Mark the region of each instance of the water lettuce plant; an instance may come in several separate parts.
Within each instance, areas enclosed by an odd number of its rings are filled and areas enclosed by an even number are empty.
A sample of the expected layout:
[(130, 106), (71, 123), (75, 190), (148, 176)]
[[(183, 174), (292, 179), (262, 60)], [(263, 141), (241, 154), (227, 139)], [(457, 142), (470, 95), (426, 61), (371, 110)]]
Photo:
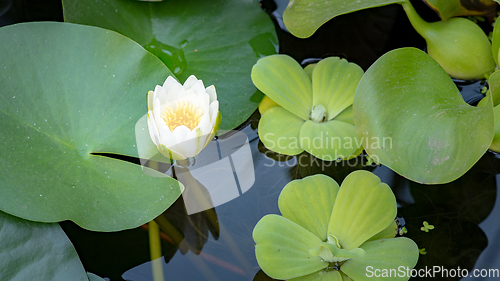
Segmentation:
[(215, 135), (221, 123), (221, 116), (219, 110), (219, 105), (215, 88), (213, 85), (205, 88), (202, 81), (191, 74), (182, 86), (172, 75), (168, 77), (162, 86), (157, 85), (154, 91), (149, 91), (147, 97), (148, 118), (147, 119), (149, 132), (152, 140), (162, 155), (174, 160), (181, 160), (198, 155), (203, 148), (205, 148)]
[[(499, 107), (500, 101), (500, 72), (498, 70), (488, 77), (488, 82), (489, 88), (488, 92), (491, 97), (493, 101), (494, 109), (494, 136), (492, 142), (489, 147), (489, 149), (496, 152), (500, 152), (500, 105)], [(478, 106), (484, 106), (487, 102), (489, 97), (487, 96), (481, 100), (478, 104)]]
[[(489, 148), (491, 150), (496, 152), (500, 152), (500, 106), (498, 106), (500, 103), (500, 71), (496, 71), (488, 77), (489, 92), (493, 101), (494, 109), (495, 131), (493, 140)], [(492, 54), (496, 64), (498, 65), (498, 58), (500, 47), (500, 21), (496, 20), (493, 31), (492, 36)], [(485, 98), (479, 102), (479, 105), (483, 105), (487, 103), (487, 98)]]
[[(304, 280), (370, 280), (368, 269), (395, 270), (399, 268), (412, 269), (416, 264), (419, 256), (418, 247), (412, 240), (404, 237), (395, 238), (397, 228), (394, 222), (397, 211), (396, 200), (389, 186), (381, 182), (377, 176), (367, 171), (359, 170), (347, 175), (340, 188), (334, 180), (324, 175), (319, 174), (290, 182), (283, 189), (278, 199), (278, 203), (282, 216), (272, 214), (264, 216), (256, 225), (253, 232), (253, 237), (256, 243), (255, 250), (258, 263), (264, 272), (272, 278), (297, 281)], [(400, 276), (390, 280), (408, 280), (410, 276)]]
[[(467, 104), (463, 99), (458, 89), (449, 76), (435, 61), (422, 51), (414, 48), (403, 48), (388, 52), (377, 60), (366, 72), (360, 82), (356, 92), (353, 111), (358, 137), (363, 140), (363, 146), (371, 158), (409, 179), (420, 183), (431, 184), (446, 183), (457, 179), (472, 167), (486, 151), (492, 142), (494, 123), (492, 100), (488, 97), (486, 104), (475, 107)], [(390, 146), (376, 147), (370, 143), (384, 137), (393, 140)]]
[(261, 140), (268, 149), (287, 155), (297, 155), (304, 150), (318, 158), (331, 161), (340, 158), (346, 158), (361, 151), (353, 121), (352, 106), (356, 87), (363, 74), (363, 70), (357, 65), (336, 57), (329, 57), (308, 68), (311, 76), (292, 58), (286, 55), (273, 55), (261, 59), (253, 66), (251, 77), (256, 87), (272, 100), (277, 103), (280, 107), (273, 107), (264, 112), (260, 121), (258, 131)]

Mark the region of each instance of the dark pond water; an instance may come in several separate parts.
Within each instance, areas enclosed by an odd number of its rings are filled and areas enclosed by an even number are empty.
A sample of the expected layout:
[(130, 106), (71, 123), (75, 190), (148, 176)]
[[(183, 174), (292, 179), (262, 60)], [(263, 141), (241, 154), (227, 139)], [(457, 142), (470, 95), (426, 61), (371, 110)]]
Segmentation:
[[(465, 268), (471, 272), (475, 269), (500, 269), (500, 211), (497, 175), (500, 171), (500, 156), (488, 151), (474, 167), (461, 178), (449, 184), (434, 186), (425, 186), (411, 182), (382, 166), (368, 166), (362, 156), (347, 162), (322, 162), (305, 154), (294, 157), (286, 157), (267, 151), (259, 141), (256, 128), (260, 116), (257, 112), (239, 130), (247, 136), (253, 165), (246, 168), (249, 174), (253, 168), (254, 178), (234, 171), (238, 195), (235, 199), (204, 212), (187, 215), (182, 198), (162, 215), (176, 227), (162, 229), (167, 235), (162, 241), (164, 280), (272, 280), (260, 271), (254, 255), (254, 242), (251, 236), (254, 225), (266, 214), (278, 213), (277, 198), (282, 188), (291, 180), (318, 173), (327, 174), (339, 182), (351, 171), (361, 168), (371, 170), (392, 187), (399, 202), (398, 216), (404, 218), (408, 232), (406, 236), (415, 240), (420, 248), (426, 248), (426, 254), (420, 256), (417, 268), (440, 266), (448, 269)], [(288, 1), (271, 1), (263, 0), (262, 5), (276, 23), (280, 45), (280, 53), (289, 54), (300, 62), (334, 55), (344, 57), (366, 69), (380, 56), (391, 49), (408, 46), (413, 46), (424, 49), (425, 43), (411, 27), (400, 7), (395, 5), (363, 11), (339, 17), (329, 22), (309, 39), (298, 39), (286, 32), (281, 19), (281, 15)], [(87, 232), (70, 222), (62, 222), (61, 225), (74, 245), (86, 270), (111, 280), (128, 280), (133, 281), (152, 280), (148, 235), (145, 229), (140, 228), (114, 233)], [(24, 21), (47, 20), (62, 20), (62, 12), (59, 1), (47, 1), (42, 5), (36, 1), (0, 1), (0, 26)], [(466, 101), (474, 105), (482, 96), (481, 90), (485, 84), (481, 81), (473, 82), (456, 81)], [(436, 15), (417, 0), (414, 7), (428, 20), (437, 20)], [(420, 230), (424, 220), (434, 225), (435, 229), (427, 233)], [(247, 191), (244, 187), (243, 180), (254, 180)], [(239, 165), (238, 158), (233, 158), (232, 168)], [(215, 178), (217, 174), (210, 173), (200, 177)], [(184, 238), (182, 242), (174, 237), (180, 232)], [(444, 280), (457, 280), (461, 278), (437, 278)]]

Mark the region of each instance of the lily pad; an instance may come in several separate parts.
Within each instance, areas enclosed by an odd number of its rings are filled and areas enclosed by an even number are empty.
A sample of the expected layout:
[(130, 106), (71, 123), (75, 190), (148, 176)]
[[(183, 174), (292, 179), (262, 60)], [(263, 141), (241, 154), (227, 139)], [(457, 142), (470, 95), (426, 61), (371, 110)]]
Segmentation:
[(442, 20), (446, 20), (452, 17), (459, 16), (475, 16), (486, 15), (494, 12), (497, 6), (496, 2), (492, 0), (425, 0), (426, 3), (439, 14)]
[(331, 0), (322, 1), (318, 0), (292, 0), (289, 3), (283, 15), (284, 24), (291, 33), (300, 38), (305, 38), (309, 37), (322, 25), (331, 19), (337, 16), (361, 10), (398, 3), (406, 2), (409, 0), (361, 0), (357, 1)]
[(114, 231), (136, 227), (155, 218), (171, 205), (179, 196), (183, 188), (182, 184), (157, 172), (157, 178), (144, 174), (141, 166), (95, 153), (106, 153), (138, 157), (135, 135), (135, 123), (146, 111), (146, 93), (172, 73), (159, 60), (133, 41), (115, 32), (99, 28), (65, 23), (42, 22), (8, 26), (0, 29), (0, 127), (3, 132), (0, 136), (1, 147), (0, 152), (0, 210), (26, 219), (45, 222), (72, 220), (84, 228), (97, 231)]
[(465, 103), (455, 85), (443, 69), (425, 53), (415, 48), (402, 48), (387, 53), (374, 63), (363, 76), (357, 89), (354, 102), (354, 118), (358, 135), (364, 148), (371, 158), (409, 179), (420, 183), (431, 184), (446, 183), (455, 180), (471, 168), (486, 151), (493, 138), (494, 118), (491, 98), (485, 106), (474, 107)]
[(167, 1), (155, 3), (123, 0), (94, 1), (90, 0), (64, 0), (63, 4), (65, 21), (102, 27), (116, 31), (136, 41), (162, 60), (174, 73), (180, 81), (185, 81), (191, 73), (203, 81), (206, 86), (215, 85), (220, 105), (220, 110), (222, 117), (221, 130), (231, 130), (245, 121), (257, 108), (263, 96), (253, 85), (249, 74), (257, 58), (277, 53), (277, 39), (274, 26), (267, 14), (260, 7), (258, 1), (220, 0), (205, 1), (201, 0), (175, 1)]
[(64, 280), (87, 281), (87, 275), (72, 244), (58, 224), (50, 224), (27, 221), (10, 215), (0, 211), (0, 252), (0, 276), (2, 280), (18, 281), (33, 280)]

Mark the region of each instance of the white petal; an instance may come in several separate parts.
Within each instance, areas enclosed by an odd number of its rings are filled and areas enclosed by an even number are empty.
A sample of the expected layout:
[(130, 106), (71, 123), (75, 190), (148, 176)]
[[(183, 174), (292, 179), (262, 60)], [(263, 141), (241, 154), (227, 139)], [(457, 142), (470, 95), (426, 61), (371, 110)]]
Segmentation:
[(191, 131), (190, 129), (183, 125), (181, 125), (174, 129), (174, 131), (172, 132), (175, 137), (177, 143), (181, 143), (189, 139)]
[(157, 127), (160, 134), (160, 142), (169, 148), (173, 146), (177, 143), (177, 141), (175, 137), (163, 120), (162, 118), (162, 122), (157, 123)]
[(194, 92), (199, 93), (205, 93), (205, 88), (203, 83), (202, 80), (198, 80), (189, 88), (192, 89)]
[(184, 95), (184, 91), (185, 91), (182, 85), (178, 83), (171, 85), (170, 89), (166, 92), (167, 95), (166, 102), (169, 102), (174, 101), (180, 98)]
[(180, 85), (180, 84), (173, 76), (169, 76), (166, 80), (163, 85), (163, 87), (167, 93), (169, 93), (168, 92), (172, 86), (176, 84)]
[(167, 98), (167, 96), (166, 92), (164, 88), (158, 85), (157, 85), (155, 89), (155, 98), (159, 99), (160, 101), (160, 103), (165, 103)]
[(209, 102), (211, 103), (216, 100), (217, 100), (217, 96), (216, 91), (214, 85), (212, 85), (210, 86), (205, 89), (207, 94), (208, 94), (210, 98)]
[(173, 149), (169, 149), (171, 148), (168, 149), (172, 152), (172, 155), (175, 161), (176, 160), (181, 160), (186, 159), (190, 156), (186, 156), (179, 152)]
[(160, 142), (160, 139), (157, 127), (156, 126), (154, 119), (152, 115), (152, 111), (148, 111), (148, 116), (147, 120), (149, 133), (151, 138), (153, 142), (157, 147)]
[(173, 134), (174, 135), (176, 140), (176, 144), (172, 147), (174, 149), (185, 156), (190, 157), (187, 152), (189, 152), (189, 146), (192, 146), (193, 141), (189, 141), (189, 138), (192, 137), (191, 131), (185, 126), (183, 125), (174, 129)]
[(209, 135), (212, 129), (210, 118), (211, 117), (207, 114), (205, 114), (200, 121), (200, 122), (197, 127), (201, 129), (203, 135)]
[(196, 95), (196, 92), (192, 89), (185, 89), (185, 91), (183, 95), (183, 99), (188, 96), (195, 95)]
[(200, 138), (196, 136), (196, 130), (190, 131), (189, 137), (189, 139), (182, 143), (185, 154), (185, 156), (189, 157), (193, 157), (197, 155), (201, 151), (199, 142)]
[(153, 108), (152, 106), (153, 116), (156, 118), (161, 115), (161, 104), (159, 99), (155, 98), (153, 101)]
[(194, 102), (192, 103), (198, 106), (197, 107), (202, 109), (204, 115), (207, 114), (209, 114), (209, 98), (208, 94), (204, 93), (199, 93), (201, 94), (197, 94)]
[(161, 107), (160, 100), (158, 99), (154, 99), (153, 104), (153, 109), (152, 111), (155, 122), (157, 123), (161, 122), (159, 121), (164, 119), (161, 118), (161, 113), (162, 109)]
[(149, 111), (153, 109), (153, 105), (154, 93), (153, 91), (148, 91), (147, 96), (147, 106), (148, 111)]
[(210, 113), (211, 126), (214, 127), (217, 118), (217, 114), (219, 110), (219, 103), (216, 99), (216, 101), (212, 102), (209, 107), (210, 109), (209, 115)]
[[(203, 110), (203, 114), (208, 114), (209, 110), (208, 104), (208, 100), (209, 98), (207, 94), (190, 94), (192, 95), (187, 95), (181, 99), (177, 100), (180, 102), (184, 102), (195, 105), (196, 107), (201, 109)], [(171, 103), (166, 105), (171, 105), (172, 108), (175, 108), (176, 103)], [(187, 93), (189, 90), (185, 92)]]
[(198, 80), (194, 75), (192, 75), (188, 77), (184, 83), (183, 87), (186, 89), (190, 89)]

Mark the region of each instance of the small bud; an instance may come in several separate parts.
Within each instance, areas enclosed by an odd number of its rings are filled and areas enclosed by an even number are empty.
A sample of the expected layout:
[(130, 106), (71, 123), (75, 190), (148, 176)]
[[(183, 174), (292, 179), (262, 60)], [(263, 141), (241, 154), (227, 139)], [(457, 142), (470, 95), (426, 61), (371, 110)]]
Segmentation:
[(311, 120), (318, 123), (324, 122), (326, 119), (326, 109), (321, 105), (318, 105), (314, 106), (311, 112), (310, 117)]

